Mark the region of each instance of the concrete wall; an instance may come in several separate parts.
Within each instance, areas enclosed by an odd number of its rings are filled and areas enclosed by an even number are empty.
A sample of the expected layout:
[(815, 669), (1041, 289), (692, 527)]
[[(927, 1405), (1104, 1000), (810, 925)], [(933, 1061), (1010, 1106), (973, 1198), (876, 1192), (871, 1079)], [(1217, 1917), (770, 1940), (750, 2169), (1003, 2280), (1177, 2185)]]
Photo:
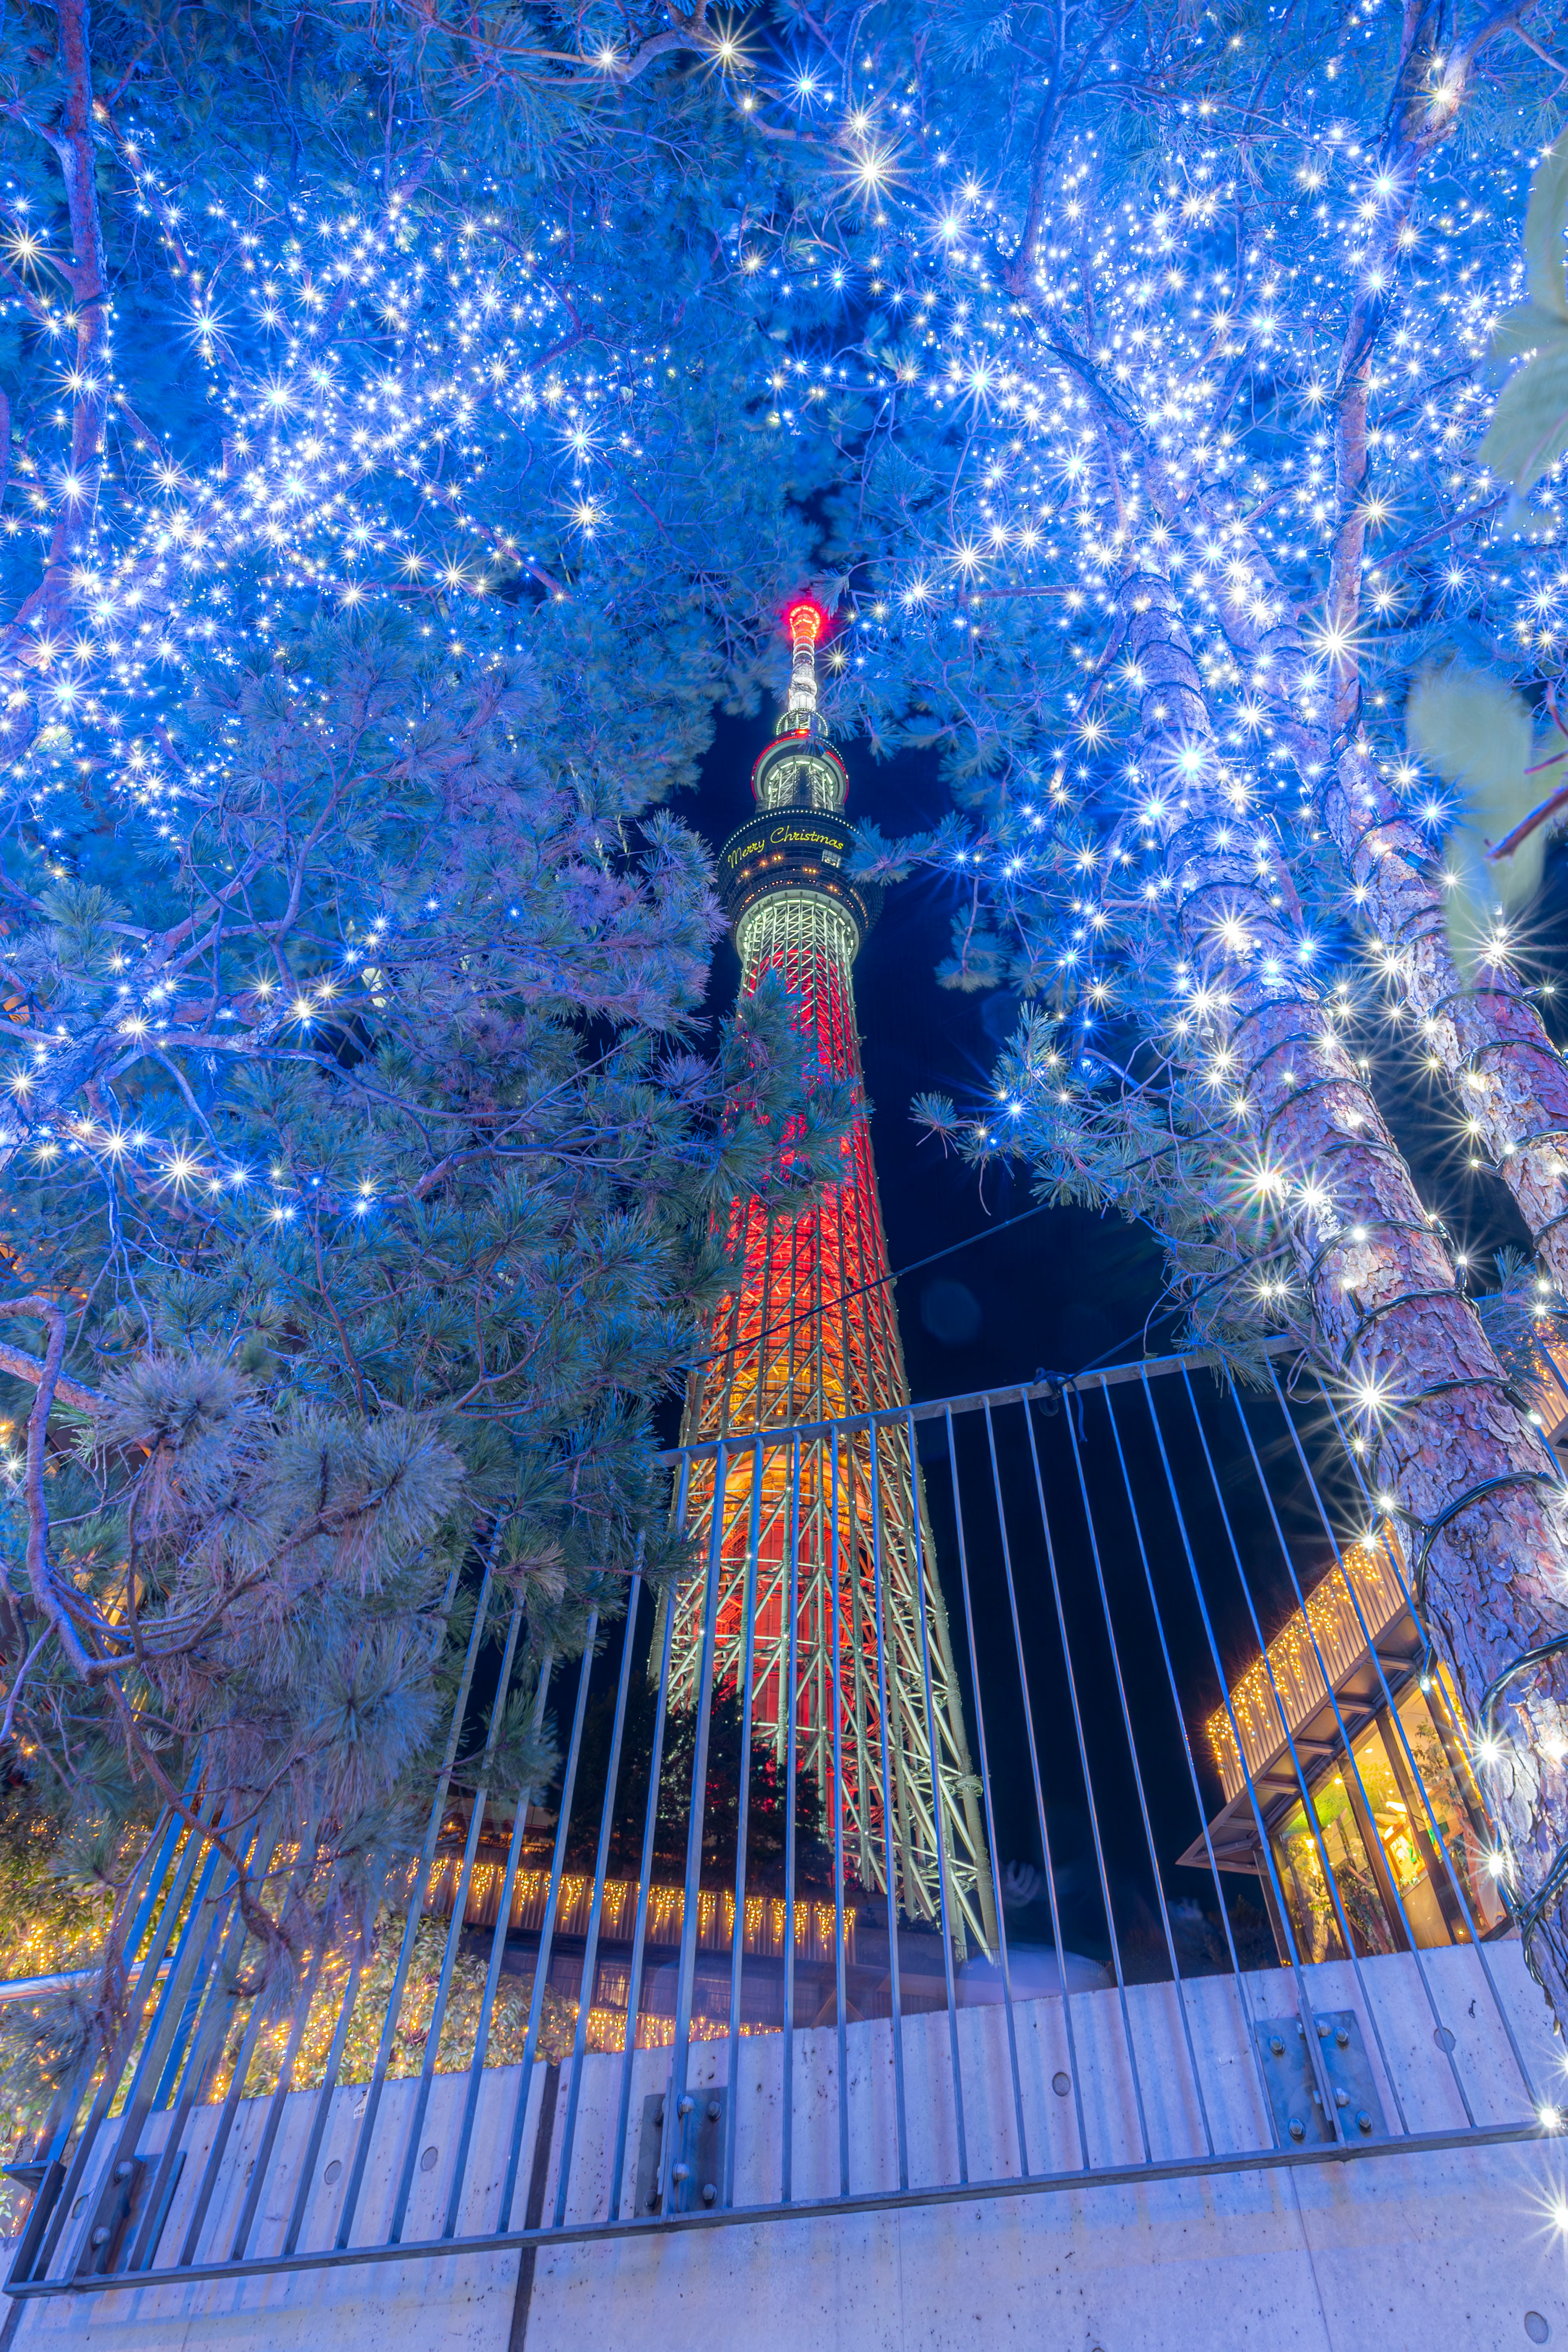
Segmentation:
[[(15, 2340), (164, 2352), (201, 2346), (271, 2352), (382, 2352), (386, 2344), (497, 2352), (665, 2352), (673, 2346), (814, 2347), (886, 2352), (995, 2343), (1071, 2352), (1162, 2352), (1199, 2346), (1429, 2351), (1568, 2341), (1568, 2242), (1549, 2210), (1568, 2187), (1568, 2144), (1514, 2142), (1490, 2147), (950, 2203), (543, 2249), (524, 2297), (516, 2252), (29, 2304)], [(1075, 2072), (1096, 2162), (1135, 2162), (1143, 2142), (1117, 1994), (1099, 1991), (1071, 2001), (1072, 2049), (1060, 2000), (1037, 2000), (1017, 2011), (1023, 2113), (1031, 2168), (1076, 2162), (1075, 2100), (1052, 2085)], [(1411, 1958), (1311, 1971), (1313, 2010), (1357, 2010), (1390, 2123), (1399, 2100), (1414, 2130), (1460, 2127), (1466, 2111)], [(1527, 2113), (1526, 2091), (1471, 1950), (1426, 1956), (1438, 2018), (1477, 2123), (1502, 2122)], [(1228, 1980), (1190, 1987), (1187, 2015), (1215, 2147), (1243, 2151), (1267, 2137), (1246, 2023)], [(1128, 1995), (1149, 2145), (1156, 2158), (1201, 2154), (1205, 2133), (1173, 1988), (1146, 1987)], [(1003, 2011), (982, 2007), (958, 2020), (970, 2178), (1016, 2168), (1018, 2124)], [(957, 2179), (948, 2023), (944, 2015), (904, 2026), (910, 2179), (915, 2188)], [(890, 2028), (875, 2022), (849, 2029), (852, 2183), (859, 2190), (896, 2186)], [(796, 2195), (832, 2194), (838, 2187), (837, 2036), (812, 2032), (794, 2037)], [(778, 2194), (782, 2042), (773, 2035), (740, 2044), (737, 2200)], [(586, 2064), (567, 2215), (604, 2211), (619, 2077), (615, 2060)], [(465, 2227), (494, 2227), (520, 2085), (515, 2069), (487, 2076), (462, 2207)], [(444, 2210), (461, 2077), (434, 2085), (404, 2238), (434, 2234)], [(1568, 2087), (1543, 2009), (1511, 1946), (1489, 1954), (1541, 2095)], [(381, 2237), (408, 2145), (413, 2085), (391, 2085), (374, 2141), (355, 2242)], [(340, 2092), (317, 2161), (303, 2245), (331, 2243), (344, 2180), (325, 2175), (350, 2152), (362, 2091)], [(263, 2253), (281, 2244), (313, 2102), (304, 2097), (278, 2133), (255, 2245)], [(237, 2124), (203, 2242), (204, 2255), (226, 2252), (264, 2114)], [(161, 2252), (177, 2250), (214, 2119), (204, 2116), (186, 2136), (191, 2155)], [(1274, 1971), (1246, 1980), (1254, 2017), (1292, 2013), (1293, 1980)], [(664, 2059), (651, 2052), (638, 2060), (628, 2188), (643, 2092), (662, 2088)], [(525, 2125), (519, 2212), (545, 2072), (536, 2068)], [(563, 2095), (557, 2109), (543, 2214), (553, 2215)], [(724, 2045), (697, 2053), (697, 2080), (722, 2079)], [(64, 2238), (57, 2272), (71, 2263), (80, 2221)], [(168, 2119), (153, 2118), (140, 2145), (155, 2148)]]

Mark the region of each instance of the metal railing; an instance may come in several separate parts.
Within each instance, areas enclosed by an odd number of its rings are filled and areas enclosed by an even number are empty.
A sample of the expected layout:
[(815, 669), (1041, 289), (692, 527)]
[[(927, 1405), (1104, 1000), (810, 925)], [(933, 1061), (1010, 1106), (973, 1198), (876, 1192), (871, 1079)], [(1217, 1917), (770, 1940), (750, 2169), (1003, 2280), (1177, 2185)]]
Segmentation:
[[(822, 1655), (783, 1643), (789, 1689), (760, 1737), (753, 1715), (756, 1612), (742, 1622), (733, 1681), (715, 1688), (719, 1538), (695, 1574), (701, 1605), (673, 1609), (633, 1577), (623, 1612), (538, 1695), (555, 1710), (562, 1763), (549, 1790), (491, 1786), (494, 1747), (518, 1659), (522, 1601), (483, 1569), (457, 1701), (423, 1843), (374, 1957), (312, 1954), (293, 2008), (271, 2013), (235, 1990), (244, 1933), (218, 1853), (166, 1823), (141, 1863), (128, 2021), (119, 2043), (62, 2092), (41, 2140), (10, 2167), (35, 2192), (6, 2288), (23, 2297), (500, 2248), (874, 2206), (1323, 2161), (1536, 2135), (1553, 2124), (1549, 2021), (1497, 1900), (1488, 1828), (1455, 1706), (1426, 1649), (1401, 1562), (1328, 1394), (1308, 1380), (1242, 1394), (1200, 1359), (1171, 1359), (882, 1414), (919, 1471), (978, 1786), (988, 1901), (957, 1907), (948, 1842), (925, 1807), (926, 1847), (887, 1867), (877, 1821), (907, 1843), (915, 1811), (894, 1802), (895, 1741), (881, 1751), (885, 1803), (846, 1808), (842, 1781), (800, 1738), (804, 1686), (880, 1674), (879, 1719), (890, 1722), (881, 1616), (879, 1459), (864, 1421), (821, 1422), (737, 1444), (747, 1486), (838, 1478), (853, 1448), (869, 1481), (866, 1524), (844, 1539), (842, 1614)], [(723, 1444), (668, 1455), (677, 1516), (700, 1460), (723, 1489)], [(789, 1539), (768, 1559), (788, 1628), (799, 1602)], [(478, 1714), (485, 1765), (466, 1795), (453, 1772)], [(672, 1675), (677, 1624), (699, 1629), (695, 1677)], [(934, 1706), (929, 1643), (910, 1705)]]

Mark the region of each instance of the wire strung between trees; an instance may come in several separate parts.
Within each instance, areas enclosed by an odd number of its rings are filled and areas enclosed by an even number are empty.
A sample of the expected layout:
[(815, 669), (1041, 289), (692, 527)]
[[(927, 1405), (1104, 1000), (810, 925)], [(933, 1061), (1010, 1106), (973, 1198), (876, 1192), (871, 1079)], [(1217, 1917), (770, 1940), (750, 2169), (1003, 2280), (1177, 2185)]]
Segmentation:
[[(890, 1285), (984, 1240), (1029, 1221), (1058, 1204), (1051, 1202), (1044, 1202), (897, 1269), (866, 1279), (837, 1293), (834, 1304), (839, 1305), (867, 1291)], [(818, 1310), (810, 1307), (764, 1328), (757, 1337), (762, 1341), (788, 1331)], [(682, 1361), (675, 1369), (693, 1370), (730, 1352), (728, 1344)]]
[[(1048, 1200), (899, 1268), (865, 1280), (838, 1293), (836, 1305), (869, 1290), (890, 1285), (1001, 1232), (1013, 1228), (1061, 1204)], [(1080, 1370), (1092, 1370), (1146, 1328), (1162, 1312), (1175, 1312), (1175, 1308), (1154, 1308), (1138, 1329), (1126, 1335)], [(818, 1310), (809, 1307), (763, 1329), (757, 1337), (762, 1341), (789, 1330)], [(697, 1369), (730, 1352), (729, 1344), (682, 1361), (671, 1369), (688, 1370)], [(1177, 1148), (1173, 1140), (1131, 1162), (1124, 1173), (1130, 1174)], [(1200, 1143), (1214, 1129), (1201, 1129), (1191, 1140)], [(1215, 1281), (1230, 1277), (1237, 1270), (1229, 1267)], [(1202, 1286), (1197, 1297), (1215, 1286), (1212, 1282)]]
[[(887, 1286), (1060, 1205), (1053, 1202), (1045, 1202), (884, 1275), (872, 1277), (838, 1294), (838, 1304), (871, 1289)], [(1190, 1299), (1156, 1306), (1136, 1328), (1121, 1337), (1072, 1374), (1039, 1373), (1037, 1379), (1050, 1378), (1062, 1385), (1101, 1366), (1133, 1340), (1146, 1336), (1151, 1323), (1192, 1303)], [(766, 1340), (808, 1319), (817, 1309), (810, 1308), (764, 1328), (758, 1338)], [(730, 1352), (730, 1344), (683, 1360), (673, 1369), (690, 1370), (716, 1360)], [(1228, 1265), (1191, 1294), (1197, 1299), (1245, 1269)]]

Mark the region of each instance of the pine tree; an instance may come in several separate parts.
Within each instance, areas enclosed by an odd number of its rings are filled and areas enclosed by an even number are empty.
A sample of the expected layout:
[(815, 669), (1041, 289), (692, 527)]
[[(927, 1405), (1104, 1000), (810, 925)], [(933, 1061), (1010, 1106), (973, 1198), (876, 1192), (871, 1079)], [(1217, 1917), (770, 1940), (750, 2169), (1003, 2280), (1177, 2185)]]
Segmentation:
[[(525, 1605), (524, 1662), (496, 1770), (537, 1781), (549, 1760), (528, 1736), (530, 1676), (618, 1607), (632, 1557), (655, 1579), (675, 1567), (650, 1420), (721, 1288), (731, 1202), (774, 1186), (801, 1197), (831, 1165), (847, 1106), (807, 1064), (784, 999), (765, 991), (712, 1041), (695, 1023), (717, 919), (700, 845), (655, 804), (693, 772), (716, 698), (756, 695), (762, 620), (800, 575), (828, 453), (776, 429), (751, 378), (743, 229), (775, 190), (747, 153), (724, 30), (656, 16), (615, 57), (519, 50), (482, 103), (469, 40), (298, 17), (283, 58), (247, 19), (100, 18), (74, 0), (9, 21), (4, 664), (9, 769), (0, 833), (9, 1045), (4, 1366), (20, 1386), (7, 1506), (17, 1539), (0, 1612), (8, 1664), (5, 1722), (70, 1868), (122, 1892), (138, 1819), (161, 1801), (221, 1844), (267, 1979), (281, 1985), (323, 1937), (362, 1937), (399, 1869), (485, 1567), (498, 1609)], [(117, 2004), (123, 1914), (110, 1919), (97, 2031)]]
[(29, 842), (30, 779), (18, 773), (6, 824), (14, 1102), (6, 1314), (44, 1327), (42, 1356), (13, 1343), (4, 1360), (33, 1390), (10, 1507), (24, 1570), (5, 1593), (14, 1669), (6, 1719), (37, 1774), (110, 1846), (119, 1832), (112, 1789), (205, 1819), (236, 1864), (312, 1830), (319, 1859), (314, 1878), (290, 1854), (287, 1903), (247, 1895), (252, 1930), (285, 1966), (301, 1944), (289, 1905), (322, 1931), (368, 1921), (396, 1855), (400, 1811), (423, 1780), (470, 1554), (491, 1558), (501, 1591), (527, 1601), (527, 1656), (580, 1646), (590, 1609), (613, 1613), (638, 1549), (654, 1577), (677, 1565), (652, 1462), (651, 1406), (695, 1350), (725, 1274), (718, 1235), (738, 1192), (810, 1185), (831, 1168), (846, 1108), (831, 1082), (800, 1093), (800, 1055), (781, 993), (746, 1005), (708, 1057), (691, 1050), (716, 915), (699, 845), (586, 755), (593, 730), (517, 656), (464, 667), (392, 617), (337, 622), (203, 680), (166, 730), (170, 761), (201, 785), (183, 839), (90, 800), (45, 848)]
[[(1526, 10), (1441, 43), (1434, 9), (1240, 8), (1226, 29), (1163, 10), (828, 12), (789, 67), (705, 16), (634, 11), (611, 40), (481, 49), (458, 24), (299, 13), (287, 40), (227, 13), (104, 20), (67, 1), (9, 19), (5, 701), (10, 1329), (28, 1434), (16, 1461), (13, 1717), (109, 1853), (127, 1770), (176, 1801), (198, 1748), (227, 1841), (308, 1821), (326, 1860), (299, 1901), (363, 1919), (479, 1554), (527, 1601), (530, 1643), (572, 1643), (641, 1541), (662, 1570), (648, 1402), (723, 1276), (711, 1240), (737, 1189), (808, 1181), (828, 1160), (842, 1105), (800, 1072), (786, 1005), (765, 999), (703, 1059), (690, 1030), (715, 920), (695, 845), (654, 803), (693, 768), (715, 700), (755, 698), (768, 609), (824, 550), (847, 596), (826, 708), (878, 746), (940, 740), (962, 814), (922, 843), (865, 845), (868, 871), (939, 870), (964, 890), (944, 980), (1026, 1002), (991, 1101), (925, 1111), (977, 1158), (1021, 1151), (1058, 1193), (1118, 1204), (1163, 1234), (1190, 1330), (1243, 1359), (1262, 1330), (1291, 1328), (1344, 1389), (1469, 1706), (1483, 1723), (1519, 1656), (1562, 1630), (1558, 1486), (1383, 1118), (1363, 1041), (1370, 968), (1492, 1152), (1553, 1272), (1564, 1258), (1562, 1081), (1515, 923), (1465, 933), (1436, 853), (1455, 812), (1398, 738), (1408, 681), (1454, 658), (1556, 690), (1562, 495), (1551, 466), (1518, 465), (1528, 516), (1487, 472), (1485, 350), (1527, 351), (1507, 223), (1554, 114)], [(1500, 1697), (1510, 1734), (1483, 1751), (1511, 1901), (1559, 2011), (1568, 1997), (1559, 1664)], [(310, 1728), (291, 1629), (324, 1622), (339, 1730)], [(1531, 295), (1562, 310), (1561, 227), (1532, 239)], [(287, 1952), (289, 1927), (256, 1895), (256, 1937)], [(380, 1727), (349, 1775), (341, 1725)]]

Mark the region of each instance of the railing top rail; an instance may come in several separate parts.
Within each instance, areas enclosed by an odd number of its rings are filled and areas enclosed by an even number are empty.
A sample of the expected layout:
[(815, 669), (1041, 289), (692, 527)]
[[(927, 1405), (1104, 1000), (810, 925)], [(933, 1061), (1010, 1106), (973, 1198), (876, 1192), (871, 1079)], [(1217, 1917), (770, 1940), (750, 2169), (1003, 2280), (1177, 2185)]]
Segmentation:
[[(1124, 1363), (1064, 1376), (1050, 1374), (1028, 1382), (1002, 1384), (923, 1402), (883, 1408), (868, 1413), (828, 1417), (808, 1422), (783, 1422), (757, 1428), (737, 1426), (723, 1435), (664, 1450), (654, 1457), (663, 1466), (714, 1454), (721, 1443), (737, 1453), (758, 1443), (780, 1443), (789, 1438), (854, 1433), (876, 1427), (941, 1420), (949, 1413), (956, 1417), (1001, 1403), (1031, 1402), (1047, 1397), (1087, 1393), (1144, 1378), (1157, 1379), (1183, 1370), (1221, 1369), (1225, 1360), (1219, 1349), (1200, 1349), (1137, 1359)], [(1262, 1352), (1276, 1359), (1289, 1355), (1299, 1344), (1287, 1334), (1264, 1341)]]

